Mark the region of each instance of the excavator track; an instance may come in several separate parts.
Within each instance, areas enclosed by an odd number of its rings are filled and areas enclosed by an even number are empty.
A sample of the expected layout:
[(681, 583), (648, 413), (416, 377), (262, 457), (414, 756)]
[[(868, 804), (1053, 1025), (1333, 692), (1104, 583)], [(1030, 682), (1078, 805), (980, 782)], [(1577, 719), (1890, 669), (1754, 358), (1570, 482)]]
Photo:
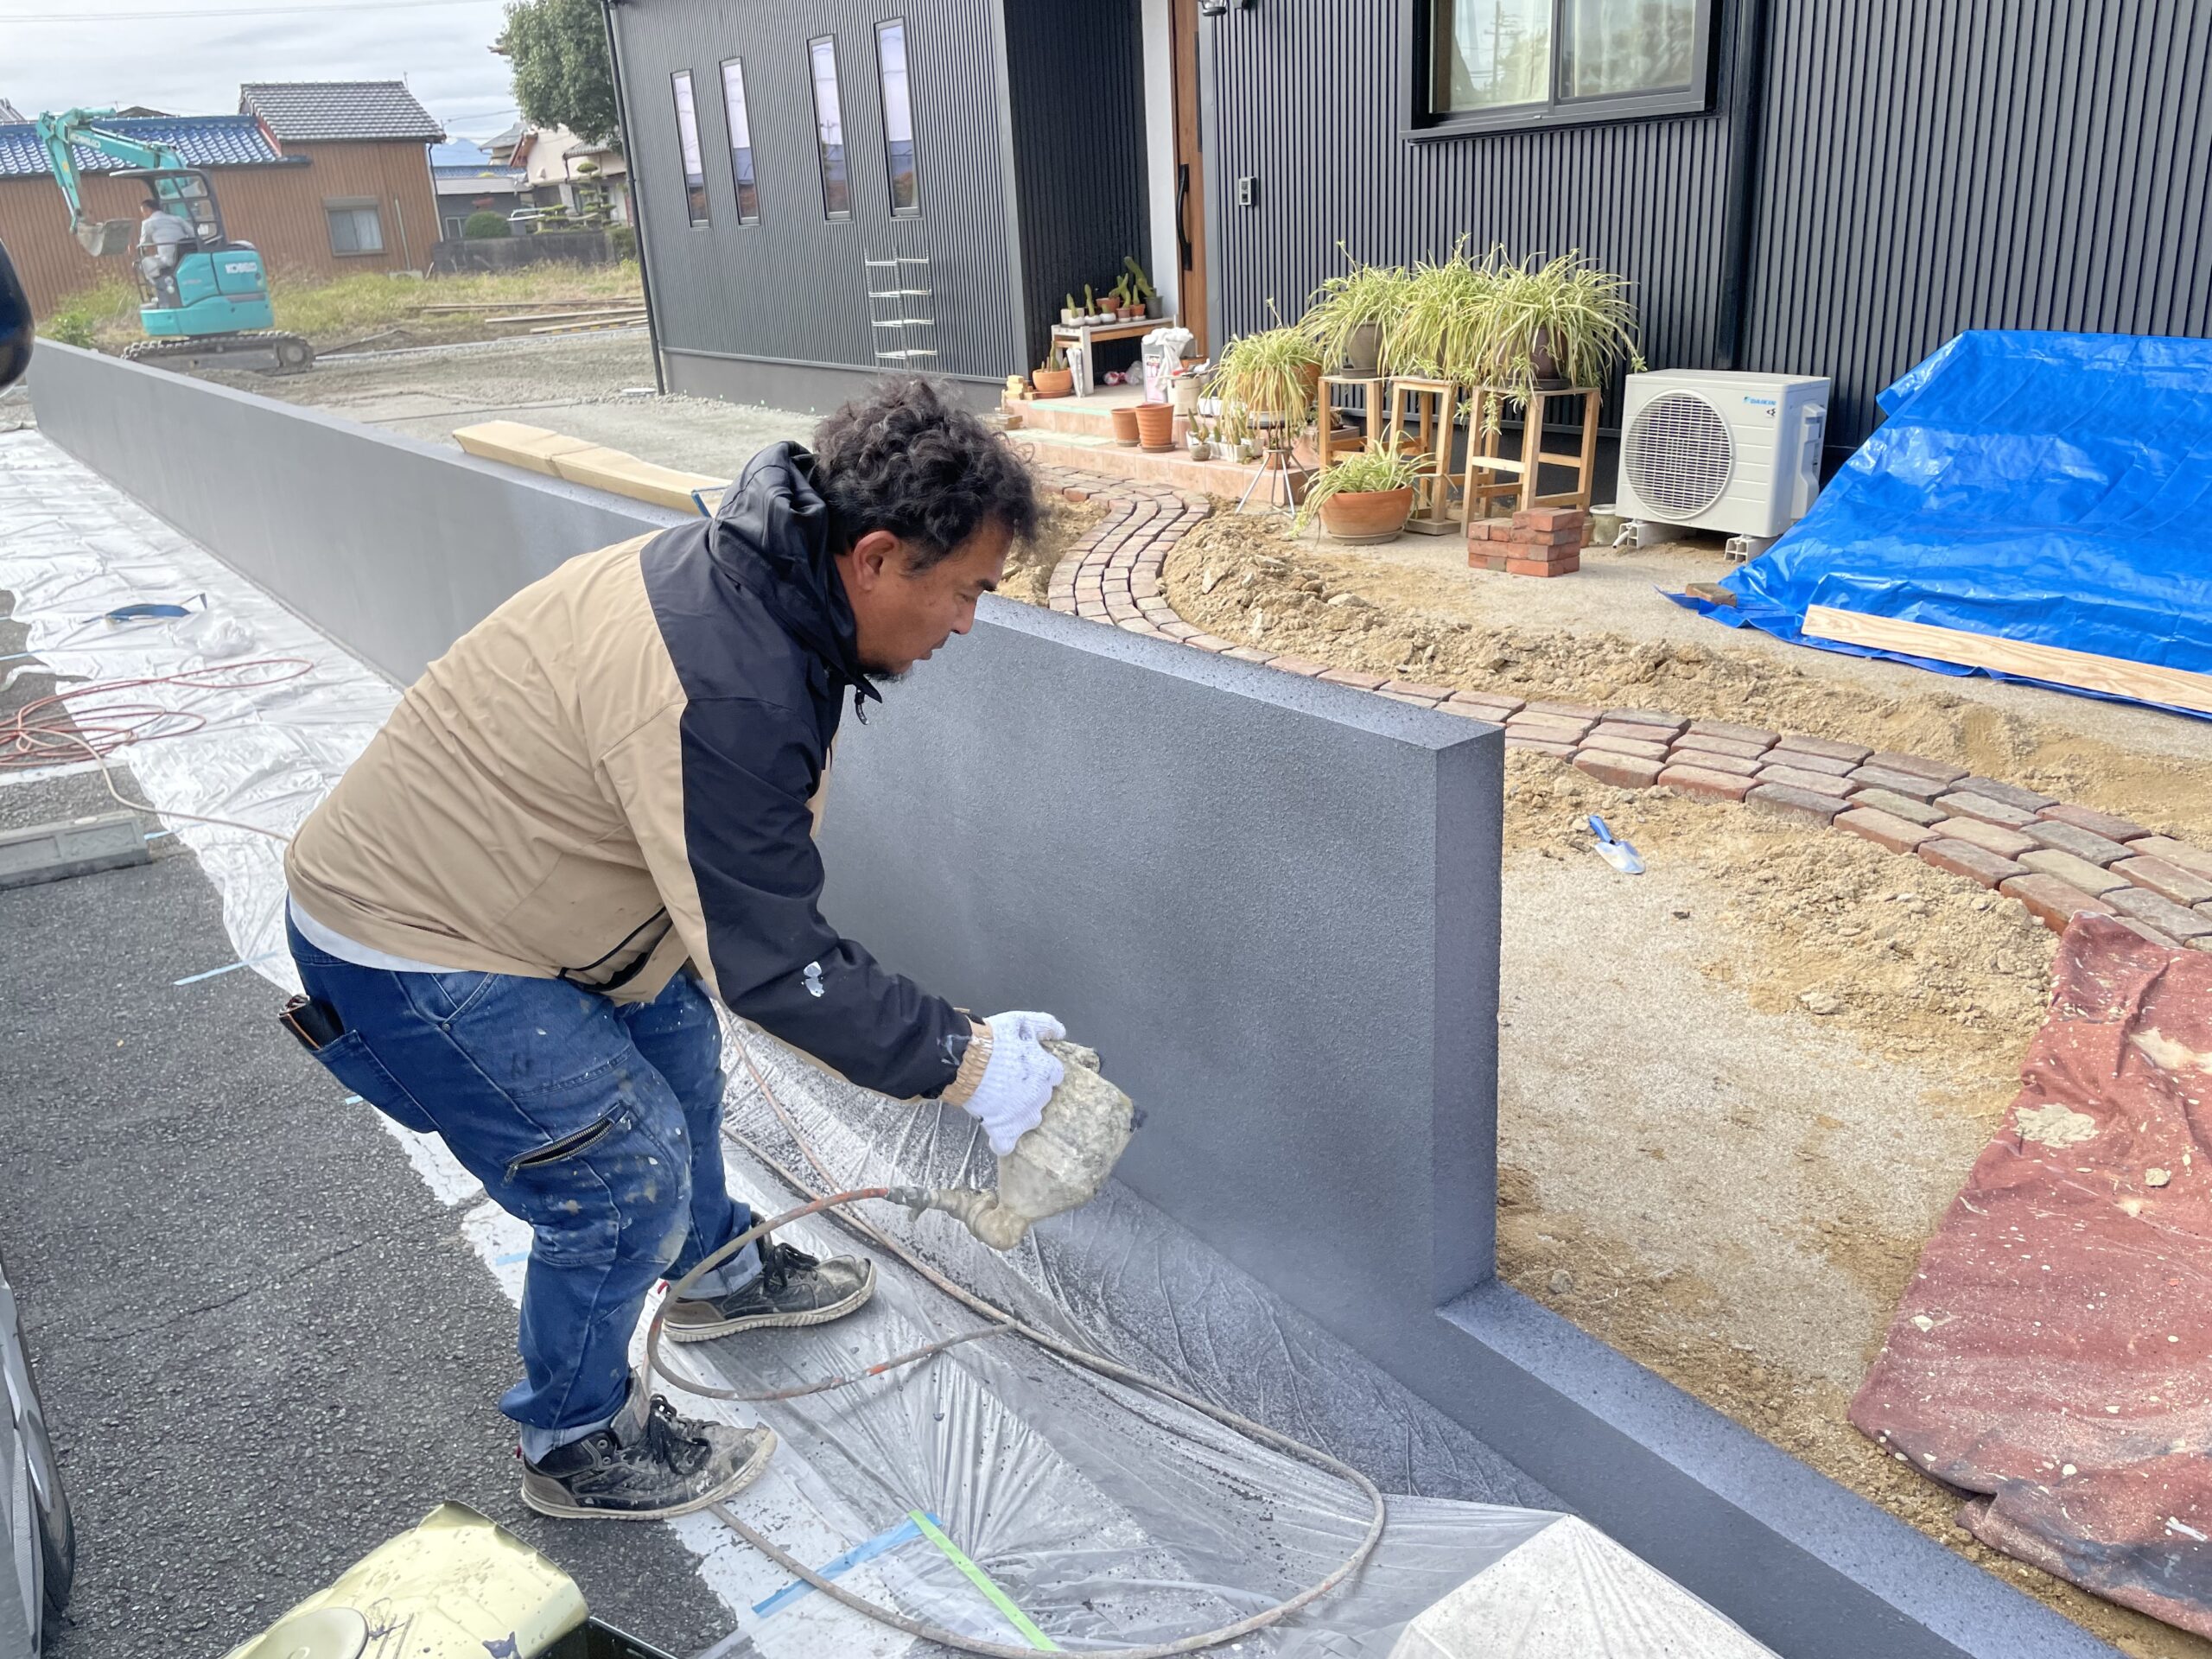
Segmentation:
[(264, 330), (192, 338), (148, 340), (133, 343), (122, 354), (129, 360), (187, 371), (213, 367), (240, 369), (280, 374), (300, 373), (311, 367), (315, 355), (313, 344), (302, 336), (283, 331)]

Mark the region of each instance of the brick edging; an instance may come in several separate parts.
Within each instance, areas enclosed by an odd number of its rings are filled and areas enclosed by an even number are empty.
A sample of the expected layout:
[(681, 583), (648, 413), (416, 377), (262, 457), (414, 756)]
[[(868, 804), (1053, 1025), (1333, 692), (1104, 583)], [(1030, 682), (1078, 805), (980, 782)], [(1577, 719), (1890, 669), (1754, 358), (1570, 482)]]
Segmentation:
[(1220, 654), (1504, 727), (1506, 746), (1551, 754), (1618, 788), (1666, 787), (1700, 798), (1735, 802), (1804, 824), (1837, 827), (2015, 899), (2055, 931), (2082, 912), (2108, 915), (2161, 946), (2212, 951), (2212, 853), (2154, 833), (2117, 816), (2067, 803), (1923, 757), (1713, 719), (1463, 690), (1347, 671), (1232, 642), (1183, 621), (1166, 600), (1162, 571), (1171, 549), (1212, 510), (1205, 496), (1057, 467), (1039, 467), (1039, 476), (1071, 499), (1107, 499), (1115, 510), (1064, 556), (1051, 579), (1051, 607)]

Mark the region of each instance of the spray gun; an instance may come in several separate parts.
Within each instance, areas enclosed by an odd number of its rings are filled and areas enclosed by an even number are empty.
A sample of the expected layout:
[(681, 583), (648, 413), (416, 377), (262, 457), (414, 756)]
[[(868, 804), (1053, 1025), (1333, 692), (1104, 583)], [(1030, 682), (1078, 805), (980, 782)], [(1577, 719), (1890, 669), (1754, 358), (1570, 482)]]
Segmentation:
[(998, 1251), (1013, 1249), (1036, 1221), (1079, 1207), (1094, 1197), (1107, 1179), (1143, 1117), (1128, 1096), (1101, 1075), (1096, 1052), (1073, 1043), (1050, 1039), (1042, 1046), (1064, 1063), (1065, 1076), (1045, 1105), (1039, 1122), (1020, 1138), (1012, 1151), (997, 1160), (997, 1189), (897, 1187), (887, 1195), (917, 1215), (933, 1209), (957, 1217), (978, 1239)]

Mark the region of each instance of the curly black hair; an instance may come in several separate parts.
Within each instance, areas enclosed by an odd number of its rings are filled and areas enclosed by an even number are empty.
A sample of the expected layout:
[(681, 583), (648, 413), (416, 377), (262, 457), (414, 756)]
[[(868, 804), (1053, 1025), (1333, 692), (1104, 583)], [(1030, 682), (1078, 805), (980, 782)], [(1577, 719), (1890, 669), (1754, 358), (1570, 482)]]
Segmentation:
[(925, 378), (909, 375), (887, 378), (867, 397), (844, 404), (823, 421), (814, 435), (815, 486), (831, 507), (841, 536), (848, 545), (872, 530), (883, 529), (900, 537), (912, 550), (912, 569), (925, 569), (944, 559), (988, 521), (995, 520), (1019, 541), (1033, 536), (1039, 512), (1033, 480), (1026, 462), (1006, 438), (969, 410), (946, 401)]

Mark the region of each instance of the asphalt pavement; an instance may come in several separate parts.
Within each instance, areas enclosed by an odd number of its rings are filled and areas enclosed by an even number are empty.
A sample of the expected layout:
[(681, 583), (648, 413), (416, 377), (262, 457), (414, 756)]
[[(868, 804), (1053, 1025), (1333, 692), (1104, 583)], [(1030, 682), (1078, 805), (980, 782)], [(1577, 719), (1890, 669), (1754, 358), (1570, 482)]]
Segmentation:
[[(76, 1595), (53, 1659), (219, 1656), (443, 1499), (463, 1501), (510, 1528), (569, 1571), (600, 1617), (676, 1655), (694, 1653), (734, 1625), (683, 1545), (664, 1526), (550, 1522), (522, 1508), (512, 1434), (495, 1401), (518, 1374), (513, 1308), (394, 1141), (283, 1032), (274, 1016), (282, 996), (250, 969), (178, 986), (175, 981), (233, 960), (214, 892), (188, 852), (143, 867), (0, 893), (1, 1236), (80, 1534)], [(92, 779), (0, 788), (15, 823), (79, 812)]]

